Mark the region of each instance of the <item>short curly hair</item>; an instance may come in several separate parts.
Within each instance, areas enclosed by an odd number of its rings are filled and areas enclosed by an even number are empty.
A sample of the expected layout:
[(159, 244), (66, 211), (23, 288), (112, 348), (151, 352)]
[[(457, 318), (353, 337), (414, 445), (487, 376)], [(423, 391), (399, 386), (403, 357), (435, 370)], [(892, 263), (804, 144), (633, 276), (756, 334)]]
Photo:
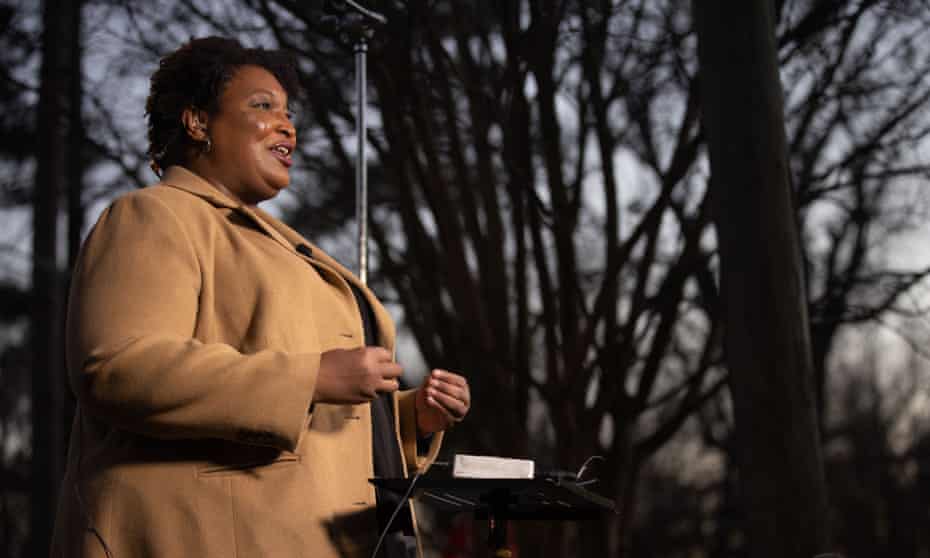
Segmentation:
[(184, 129), (181, 118), (184, 110), (190, 107), (215, 114), (219, 108), (219, 100), (226, 86), (240, 67), (250, 65), (262, 67), (275, 76), (290, 98), (296, 98), (299, 90), (295, 60), (286, 51), (244, 47), (235, 39), (211, 36), (193, 39), (160, 60), (158, 68), (151, 77), (150, 90), (145, 109), (148, 120), (149, 155), (153, 169), (158, 174), (170, 165), (185, 164), (188, 150), (194, 143)]

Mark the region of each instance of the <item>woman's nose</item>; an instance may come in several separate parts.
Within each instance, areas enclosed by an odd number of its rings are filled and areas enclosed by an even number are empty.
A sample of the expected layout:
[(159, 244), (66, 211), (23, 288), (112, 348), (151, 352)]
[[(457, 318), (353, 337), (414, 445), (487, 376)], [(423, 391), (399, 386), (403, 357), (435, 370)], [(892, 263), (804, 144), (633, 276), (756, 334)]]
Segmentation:
[(277, 130), (284, 135), (289, 138), (296, 138), (296, 129), (290, 119), (287, 115), (282, 115), (277, 125)]

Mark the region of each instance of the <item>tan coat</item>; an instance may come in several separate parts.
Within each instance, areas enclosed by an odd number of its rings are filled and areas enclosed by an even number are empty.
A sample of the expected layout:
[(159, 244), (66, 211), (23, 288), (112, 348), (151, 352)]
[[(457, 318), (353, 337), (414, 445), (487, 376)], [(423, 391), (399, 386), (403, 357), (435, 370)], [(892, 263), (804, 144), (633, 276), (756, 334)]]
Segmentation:
[[(366, 480), (373, 475), (370, 405), (317, 405), (309, 412), (321, 354), (329, 349), (358, 347), (364, 343), (360, 314), (347, 282), (360, 286), (374, 309), (383, 346), (394, 351), (395, 328), (384, 308), (352, 274), (315, 246), (309, 259), (294, 249), (307, 240), (266, 213), (242, 207), (184, 168), (171, 167), (160, 184), (124, 195), (104, 212), (85, 244), (73, 280), (66, 339), (70, 378), (78, 403), (51, 555), (63, 557), (107, 557), (106, 546), (113, 557), (305, 557), (368, 556), (377, 534), (374, 490)], [(406, 468), (425, 467), (435, 456), (442, 436), (436, 436), (426, 457), (417, 456), (413, 391), (395, 394), (396, 426)]]

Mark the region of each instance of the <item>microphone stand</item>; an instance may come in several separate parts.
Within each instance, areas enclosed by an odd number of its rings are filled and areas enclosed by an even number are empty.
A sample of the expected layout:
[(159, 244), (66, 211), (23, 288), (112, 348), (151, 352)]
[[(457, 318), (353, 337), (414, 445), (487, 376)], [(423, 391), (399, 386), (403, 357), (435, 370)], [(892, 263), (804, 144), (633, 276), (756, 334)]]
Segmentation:
[(375, 26), (387, 24), (387, 20), (383, 15), (363, 7), (353, 0), (343, 0), (336, 2), (330, 2), (328, 11), (342, 16), (337, 25), (340, 34), (352, 40), (355, 63), (356, 85), (356, 151), (357, 155), (356, 166), (356, 214), (358, 238), (357, 253), (358, 275), (361, 282), (367, 285), (368, 258), (368, 197), (366, 137), (367, 133), (367, 99), (366, 95), (367, 83), (367, 59), (368, 43), (374, 33)]

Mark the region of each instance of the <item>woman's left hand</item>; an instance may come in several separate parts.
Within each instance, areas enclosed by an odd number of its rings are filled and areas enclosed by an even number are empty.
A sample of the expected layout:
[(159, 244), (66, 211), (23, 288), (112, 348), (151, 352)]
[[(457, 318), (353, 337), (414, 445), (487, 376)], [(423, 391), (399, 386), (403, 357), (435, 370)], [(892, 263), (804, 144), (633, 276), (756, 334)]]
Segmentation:
[(447, 429), (464, 418), (470, 407), (470, 392), (467, 380), (463, 376), (444, 370), (434, 369), (425, 379), (416, 396), (416, 412), (418, 428), (421, 435), (426, 435)]

